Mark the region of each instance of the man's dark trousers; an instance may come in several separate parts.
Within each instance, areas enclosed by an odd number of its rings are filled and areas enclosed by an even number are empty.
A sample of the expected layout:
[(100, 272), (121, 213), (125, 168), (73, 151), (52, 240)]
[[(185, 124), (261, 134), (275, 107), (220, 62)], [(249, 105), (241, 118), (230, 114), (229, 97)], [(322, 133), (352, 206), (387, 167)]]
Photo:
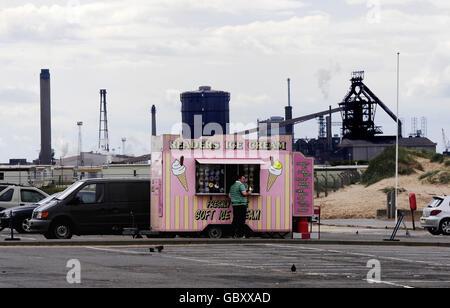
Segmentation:
[(240, 237), (244, 236), (247, 210), (247, 205), (245, 204), (243, 205), (233, 205), (233, 219), (232, 224), (234, 231), (234, 235)]

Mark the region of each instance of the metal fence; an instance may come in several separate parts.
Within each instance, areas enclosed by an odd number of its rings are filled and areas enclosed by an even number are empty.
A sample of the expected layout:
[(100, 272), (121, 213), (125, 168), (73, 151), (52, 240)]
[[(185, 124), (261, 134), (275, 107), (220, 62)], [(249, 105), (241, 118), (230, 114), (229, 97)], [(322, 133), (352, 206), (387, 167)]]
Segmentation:
[(346, 169), (328, 168), (325, 167), (316, 169), (314, 173), (314, 186), (317, 198), (323, 196), (327, 197), (330, 192), (335, 192), (347, 186), (355, 184), (359, 182), (362, 174), (366, 168), (365, 166), (360, 166), (362, 167)]

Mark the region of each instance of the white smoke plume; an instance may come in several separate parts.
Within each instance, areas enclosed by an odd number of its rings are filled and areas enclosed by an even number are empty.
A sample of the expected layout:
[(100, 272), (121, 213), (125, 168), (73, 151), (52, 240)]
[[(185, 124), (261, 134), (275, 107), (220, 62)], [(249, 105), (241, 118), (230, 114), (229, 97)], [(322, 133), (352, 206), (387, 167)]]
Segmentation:
[(340, 65), (337, 63), (330, 65), (330, 68), (326, 69), (319, 69), (316, 74), (318, 79), (318, 85), (323, 95), (324, 99), (328, 99), (329, 97), (330, 91), (330, 87), (331, 87), (330, 83), (334, 75), (340, 72), (341, 70)]

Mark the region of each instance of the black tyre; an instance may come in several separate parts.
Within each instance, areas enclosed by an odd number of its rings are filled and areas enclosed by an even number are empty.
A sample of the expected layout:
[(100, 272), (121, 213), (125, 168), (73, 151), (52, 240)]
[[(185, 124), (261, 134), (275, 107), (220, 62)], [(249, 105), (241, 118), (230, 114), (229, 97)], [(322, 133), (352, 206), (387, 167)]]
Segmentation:
[(59, 220), (52, 224), (49, 231), (51, 234), (52, 238), (57, 239), (71, 239), (73, 234), (72, 230), (72, 226), (70, 222), (66, 220)]
[(55, 238), (52, 232), (49, 231), (43, 234), (45, 238), (49, 240), (51, 239), (55, 239)]
[(439, 235), (441, 234), (441, 230), (436, 228), (427, 228), (427, 230), (430, 234), (435, 235)]
[(23, 218), (25, 219), (21, 219), (17, 225), (16, 224), (15, 229), (19, 234), (23, 234), (28, 233), (30, 232), (30, 228), (28, 222), (29, 224), (29, 218)]
[(223, 234), (223, 232), (222, 227), (218, 226), (210, 226), (207, 231), (207, 234), (209, 238), (214, 239), (218, 239), (222, 238)]
[(445, 219), (441, 221), (440, 226), (440, 230), (442, 234), (446, 235), (450, 235), (450, 219)]

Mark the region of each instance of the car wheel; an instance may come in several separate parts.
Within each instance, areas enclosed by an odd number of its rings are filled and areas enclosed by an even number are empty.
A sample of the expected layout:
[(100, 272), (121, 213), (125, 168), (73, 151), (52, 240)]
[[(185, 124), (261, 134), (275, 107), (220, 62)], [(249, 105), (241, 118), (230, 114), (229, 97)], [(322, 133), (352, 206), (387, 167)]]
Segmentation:
[(207, 233), (208, 237), (212, 239), (218, 239), (222, 238), (223, 232), (222, 228), (219, 226), (212, 226), (208, 229)]
[(55, 239), (71, 239), (72, 237), (72, 229), (71, 225), (68, 221), (62, 220), (63, 221), (58, 221), (53, 224), (51, 228), (51, 232)]
[(441, 230), (438, 228), (427, 228), (427, 230), (430, 234), (435, 235), (439, 235), (441, 234)]
[(19, 233), (22, 234), (31, 232), (30, 231), (29, 222), (29, 218), (26, 218), (22, 220), (15, 226), (15, 230)]
[(49, 231), (43, 234), (45, 238), (50, 240), (51, 239), (55, 239), (55, 238), (52, 232)]
[(440, 225), (440, 230), (442, 233), (442, 234), (446, 235), (450, 235), (450, 219), (446, 219), (442, 221)]

